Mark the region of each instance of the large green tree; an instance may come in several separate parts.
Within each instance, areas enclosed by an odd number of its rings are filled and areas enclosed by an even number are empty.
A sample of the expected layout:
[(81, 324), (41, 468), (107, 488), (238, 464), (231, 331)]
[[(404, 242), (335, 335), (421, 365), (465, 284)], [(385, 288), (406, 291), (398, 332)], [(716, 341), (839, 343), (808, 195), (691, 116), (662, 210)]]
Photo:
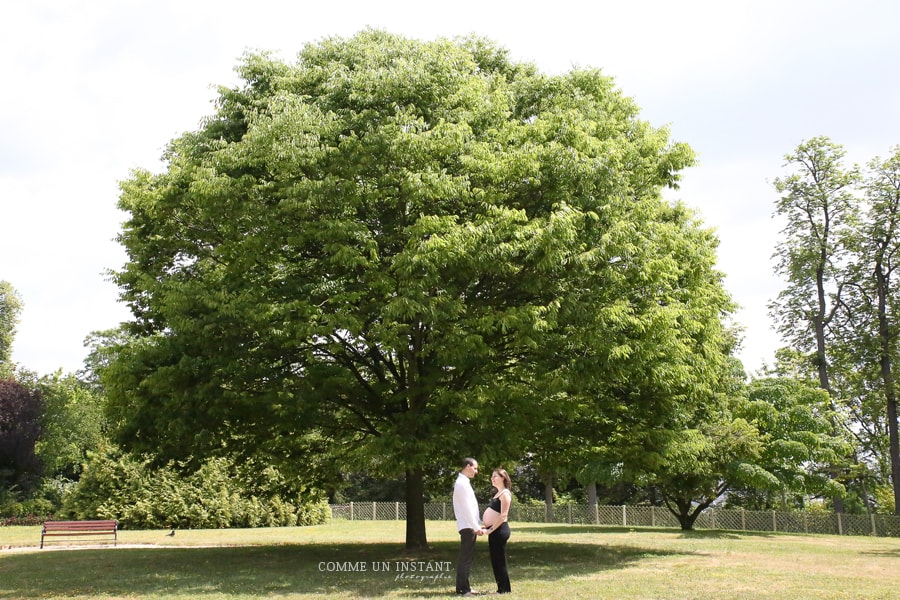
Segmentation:
[[(348, 39), (329, 39), (307, 46), (292, 64), (254, 53), (240, 63), (241, 86), (220, 90), (217, 111), (198, 129), (170, 143), (164, 173), (135, 172), (122, 186), (120, 207), (130, 215), (119, 238), (129, 259), (114, 276), (135, 317), (100, 369), (120, 442), (170, 459), (230, 452), (260, 454), (312, 477), (333, 477), (340, 469), (406, 478), (408, 548), (426, 546), (422, 492), (425, 479), (453, 470), (461, 456), (477, 455), (483, 463), (521, 455), (544, 428), (544, 417), (572, 413), (565, 404), (593, 389), (612, 399), (608, 420), (672, 411), (671, 398), (698, 384), (688, 370), (671, 366), (688, 360), (687, 352), (720, 335), (720, 320), (731, 307), (706, 259), (716, 246), (711, 235), (686, 235), (700, 228), (683, 208), (666, 203), (660, 195), (694, 159), (691, 150), (639, 119), (637, 106), (596, 69), (547, 76), (482, 39), (423, 42), (369, 30)], [(646, 385), (629, 388), (626, 374), (642, 372)], [(699, 271), (705, 286), (706, 297), (691, 288)]]

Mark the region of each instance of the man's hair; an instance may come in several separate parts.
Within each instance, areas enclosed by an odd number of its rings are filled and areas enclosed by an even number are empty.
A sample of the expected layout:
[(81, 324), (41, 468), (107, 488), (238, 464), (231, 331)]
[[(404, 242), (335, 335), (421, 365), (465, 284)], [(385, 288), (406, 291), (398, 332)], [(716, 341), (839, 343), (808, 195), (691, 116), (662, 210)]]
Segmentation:
[(469, 457), (467, 457), (463, 459), (461, 467), (465, 468), (469, 466), (473, 466), (477, 464), (477, 460), (473, 458)]

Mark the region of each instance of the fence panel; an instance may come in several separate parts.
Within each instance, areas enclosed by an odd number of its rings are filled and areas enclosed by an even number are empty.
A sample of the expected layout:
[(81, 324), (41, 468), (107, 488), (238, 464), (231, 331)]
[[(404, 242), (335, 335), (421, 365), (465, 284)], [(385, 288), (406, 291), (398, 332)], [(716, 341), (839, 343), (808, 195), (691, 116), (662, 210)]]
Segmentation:
[(900, 537), (900, 517), (893, 515), (876, 515), (876, 534), (874, 535), (889, 537)]
[[(712, 508), (701, 512), (694, 524), (694, 529), (720, 529), (727, 530), (815, 534), (868, 535), (900, 537), (900, 515), (857, 515), (796, 512), (734, 510)], [(510, 510), (510, 520), (520, 522), (640, 527), (680, 528), (679, 520), (665, 507), (568, 504), (555, 505), (549, 512), (545, 506), (525, 505), (515, 503)], [(406, 507), (404, 502), (353, 502), (330, 506), (333, 519), (361, 520), (406, 520)], [(425, 519), (430, 520), (455, 520), (450, 502), (433, 502), (425, 504)]]

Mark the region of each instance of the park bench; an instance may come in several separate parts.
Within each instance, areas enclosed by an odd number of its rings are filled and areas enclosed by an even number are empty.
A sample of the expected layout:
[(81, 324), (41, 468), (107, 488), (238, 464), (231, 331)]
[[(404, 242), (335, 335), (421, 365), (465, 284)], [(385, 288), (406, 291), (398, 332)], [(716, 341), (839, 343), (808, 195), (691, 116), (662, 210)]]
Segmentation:
[[(108, 542), (112, 540), (114, 547), (117, 542), (117, 528), (118, 522), (114, 520), (90, 520), (86, 521), (46, 521), (43, 525), (40, 548), (44, 548), (45, 538), (58, 537), (74, 538), (74, 541)], [(47, 543), (64, 540), (46, 539)]]

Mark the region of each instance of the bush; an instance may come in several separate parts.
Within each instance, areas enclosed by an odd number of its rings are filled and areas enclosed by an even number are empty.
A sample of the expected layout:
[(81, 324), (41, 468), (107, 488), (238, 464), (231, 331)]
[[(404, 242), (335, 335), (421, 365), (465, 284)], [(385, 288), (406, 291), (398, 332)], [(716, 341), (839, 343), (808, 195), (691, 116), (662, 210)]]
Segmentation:
[(194, 473), (184, 474), (173, 463), (161, 468), (151, 468), (149, 462), (111, 449), (94, 455), (85, 467), (81, 479), (65, 497), (60, 513), (64, 518), (83, 519), (118, 519), (122, 528), (136, 529), (179, 528), (214, 528), (309, 525), (326, 522), (329, 512), (325, 500), (312, 493), (291, 492), (283, 477), (272, 466), (257, 472), (263, 475), (255, 485), (248, 481), (248, 474), (226, 458), (209, 458)]
[(40, 523), (52, 517), (58, 507), (52, 500), (40, 496), (24, 499), (20, 499), (14, 491), (6, 491), (0, 494), (0, 525), (25, 524), (31, 524)]

